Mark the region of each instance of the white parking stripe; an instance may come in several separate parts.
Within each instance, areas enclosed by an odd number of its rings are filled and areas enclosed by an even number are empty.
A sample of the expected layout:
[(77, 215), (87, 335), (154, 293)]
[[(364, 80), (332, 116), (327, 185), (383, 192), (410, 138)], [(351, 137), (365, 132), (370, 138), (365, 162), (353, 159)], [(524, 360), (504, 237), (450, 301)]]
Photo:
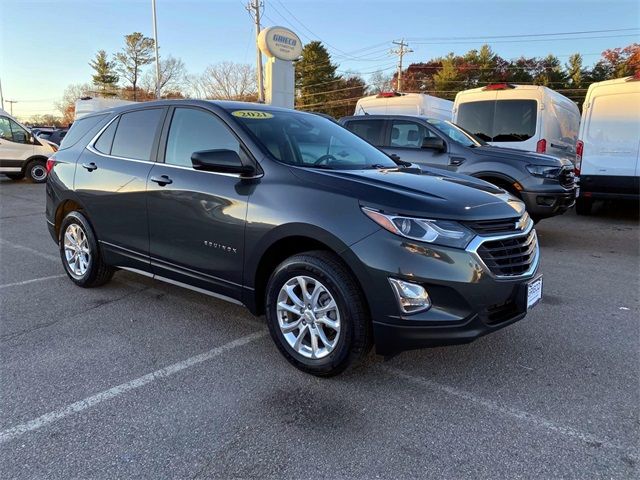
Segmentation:
[(100, 403), (114, 398), (153, 382), (159, 379), (168, 377), (188, 368), (202, 363), (233, 349), (240, 347), (263, 337), (268, 333), (265, 329), (242, 337), (198, 355), (189, 358), (109, 389), (43, 415), (35, 419), (0, 432), (0, 444), (4, 443), (31, 431), (39, 429), (49, 424), (84, 410)]
[(50, 276), (37, 278), (23, 281), (19, 282), (12, 283), (0, 285), (0, 289), (16, 286), (26, 285), (32, 283), (44, 281), (59, 278), (65, 277), (68, 275), (64, 274), (58, 274), (60, 275), (56, 275)]
[(568, 436), (594, 446), (602, 446), (625, 452), (630, 455), (635, 455), (635, 451), (626, 447), (608, 441), (566, 426), (560, 425), (543, 417), (524, 411), (516, 409), (482, 397), (477, 396), (470, 392), (447, 385), (422, 377), (409, 374), (397, 368), (382, 365), (382, 369), (393, 376), (399, 377), (412, 383), (433, 389), (477, 405), (487, 410), (508, 416), (518, 421), (528, 423), (542, 429), (548, 430), (564, 436)]
[(0, 245), (1, 245), (28, 252), (35, 255), (54, 261), (60, 261), (60, 256), (48, 254), (32, 248), (17, 244), (13, 242), (10, 242), (6, 240), (0, 239)]

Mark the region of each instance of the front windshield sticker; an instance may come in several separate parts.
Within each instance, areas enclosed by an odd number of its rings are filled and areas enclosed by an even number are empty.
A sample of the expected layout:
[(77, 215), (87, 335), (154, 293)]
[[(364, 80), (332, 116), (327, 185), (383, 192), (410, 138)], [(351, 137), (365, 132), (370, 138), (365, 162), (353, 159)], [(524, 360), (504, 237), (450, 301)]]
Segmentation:
[(241, 110), (237, 111), (233, 111), (231, 115), (242, 118), (261, 119), (266, 119), (273, 118), (273, 115), (270, 113), (262, 111), (246, 110)]

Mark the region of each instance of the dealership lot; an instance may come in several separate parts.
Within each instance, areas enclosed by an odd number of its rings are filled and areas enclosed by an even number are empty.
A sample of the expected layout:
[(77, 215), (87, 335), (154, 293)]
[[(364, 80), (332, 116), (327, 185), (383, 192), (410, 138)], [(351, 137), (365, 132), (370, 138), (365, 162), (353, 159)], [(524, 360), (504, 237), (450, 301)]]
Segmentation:
[(4, 180), (0, 180), (0, 399), (0, 468), (5, 478), (106, 478), (136, 476), (160, 478), (245, 478), (249, 477), (400, 478), (423, 476), (626, 478), (638, 475), (639, 333), (638, 211), (629, 206), (601, 208), (591, 218), (570, 214), (541, 222), (539, 229), (546, 292), (542, 303), (520, 323), (469, 345), (407, 352), (387, 361), (373, 355), (363, 365), (333, 379), (319, 379), (298, 372), (281, 357), (265, 331), (264, 322), (237, 306), (121, 271), (108, 286), (87, 291), (74, 286), (65, 276), (44, 220), (44, 186)]

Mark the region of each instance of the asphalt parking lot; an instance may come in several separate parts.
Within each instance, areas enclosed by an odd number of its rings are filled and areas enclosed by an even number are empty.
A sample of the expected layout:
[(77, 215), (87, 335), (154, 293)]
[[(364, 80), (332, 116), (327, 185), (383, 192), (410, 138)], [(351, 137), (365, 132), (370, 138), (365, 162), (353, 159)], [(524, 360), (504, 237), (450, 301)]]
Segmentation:
[(638, 478), (640, 430), (639, 228), (637, 207), (616, 205), (598, 209), (592, 217), (578, 217), (571, 213), (539, 224), (545, 291), (543, 302), (522, 322), (468, 345), (407, 352), (387, 361), (372, 354), (365, 364), (333, 379), (318, 379), (297, 371), (280, 356), (267, 334), (263, 322), (237, 306), (121, 271), (103, 288), (87, 290), (76, 287), (66, 277), (44, 220), (44, 186), (11, 181), (0, 179), (0, 470), (3, 478), (369, 478), (445, 477), (450, 478)]

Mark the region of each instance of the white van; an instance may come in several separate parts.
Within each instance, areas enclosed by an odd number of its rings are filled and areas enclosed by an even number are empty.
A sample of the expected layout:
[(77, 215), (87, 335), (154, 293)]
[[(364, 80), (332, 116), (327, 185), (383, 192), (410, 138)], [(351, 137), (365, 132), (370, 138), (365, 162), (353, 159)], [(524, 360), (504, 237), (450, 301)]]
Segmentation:
[(453, 111), (453, 122), (493, 145), (549, 154), (558, 157), (574, 160), (580, 117), (578, 106), (568, 98), (544, 86), (524, 85), (516, 85), (501, 83), (459, 92), (456, 96)]
[(451, 122), (452, 116), (453, 102), (451, 101), (428, 95), (417, 93), (408, 93), (386, 92), (375, 95), (364, 97), (358, 100), (355, 109), (354, 115), (366, 115), (370, 114), (383, 115), (405, 115), (418, 116), (443, 120)]
[(584, 103), (576, 156), (576, 171), (580, 178), (580, 194), (577, 200), (576, 209), (578, 214), (590, 214), (593, 199), (638, 199), (640, 191), (640, 73), (634, 77), (630, 77), (594, 83), (589, 87)]
[(74, 120), (77, 120), (82, 117), (95, 112), (124, 105), (130, 104), (135, 102), (120, 99), (97, 97), (84, 97), (76, 101), (75, 106), (75, 113)]
[(14, 180), (19, 180), (27, 176), (33, 183), (41, 183), (47, 180), (46, 160), (58, 149), (55, 145), (43, 139), (37, 138), (33, 135), (13, 117), (0, 108), (0, 173)]

